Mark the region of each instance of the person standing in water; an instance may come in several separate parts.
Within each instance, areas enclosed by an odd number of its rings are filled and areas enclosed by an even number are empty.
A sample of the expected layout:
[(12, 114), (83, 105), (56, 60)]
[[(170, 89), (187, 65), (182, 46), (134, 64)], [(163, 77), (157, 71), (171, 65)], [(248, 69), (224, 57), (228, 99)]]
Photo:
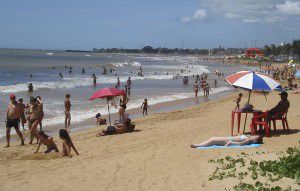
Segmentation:
[(82, 68), (82, 73), (84, 76), (85, 72), (85, 68)]
[(117, 89), (120, 85), (120, 79), (121, 78), (117, 77), (117, 82), (116, 87)]
[(96, 80), (97, 82), (97, 78), (95, 74), (93, 72), (92, 76), (93, 82), (93, 86), (95, 87), (97, 83)]
[(20, 105), (16, 100), (16, 98), (14, 94), (11, 94), (10, 97), (10, 102), (8, 106), (7, 112), (6, 129), (6, 135), (7, 145), (4, 147), (10, 147), (10, 136), (11, 128), (14, 127), (17, 134), (21, 140), (21, 145), (24, 145), (24, 140), (22, 134), (19, 129), (19, 125), (21, 114), (21, 109)]
[(31, 83), (29, 83), (28, 88), (28, 92), (33, 92), (34, 88), (33, 89), (33, 84)]
[(67, 131), (71, 131), (68, 129), (70, 129), (71, 113), (70, 114), (71, 107), (70, 94), (66, 94), (64, 103), (65, 109), (65, 128)]
[(198, 96), (198, 89), (199, 91), (198, 81), (196, 80), (194, 84), (194, 86), (195, 98), (199, 97)]
[(149, 107), (147, 98), (145, 98), (143, 103), (142, 104), (141, 108), (143, 109), (143, 116), (146, 115), (147, 115), (147, 110)]
[(127, 81), (127, 87), (128, 95), (129, 97), (131, 93), (130, 88), (131, 90), (131, 77), (129, 77)]

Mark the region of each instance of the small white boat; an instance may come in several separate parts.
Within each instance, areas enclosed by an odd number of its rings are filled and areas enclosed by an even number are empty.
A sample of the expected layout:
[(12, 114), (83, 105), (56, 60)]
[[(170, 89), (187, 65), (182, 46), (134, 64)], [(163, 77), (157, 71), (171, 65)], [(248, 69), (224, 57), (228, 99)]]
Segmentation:
[(53, 55), (55, 53), (49, 52), (45, 53), (48, 55)]

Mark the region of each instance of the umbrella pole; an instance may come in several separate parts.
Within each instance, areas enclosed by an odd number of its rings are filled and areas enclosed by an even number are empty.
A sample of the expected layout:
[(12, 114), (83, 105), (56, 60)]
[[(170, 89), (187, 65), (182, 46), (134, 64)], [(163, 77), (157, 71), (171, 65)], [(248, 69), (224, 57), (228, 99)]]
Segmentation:
[[(245, 129), (247, 118), (247, 114), (248, 114), (247, 112), (245, 118), (244, 122), (243, 135), (245, 133)], [(249, 94), (247, 104), (249, 104), (250, 100), (251, 92), (253, 91), (249, 91)]]
[(109, 114), (109, 121), (111, 127), (111, 122), (110, 111), (109, 102), (107, 97), (108, 110)]

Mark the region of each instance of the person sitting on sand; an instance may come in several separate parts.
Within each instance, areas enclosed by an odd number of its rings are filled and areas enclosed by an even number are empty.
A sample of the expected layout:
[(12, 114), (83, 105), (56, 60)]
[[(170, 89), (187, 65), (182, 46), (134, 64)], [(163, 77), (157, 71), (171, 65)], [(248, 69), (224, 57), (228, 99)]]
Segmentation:
[(132, 124), (131, 123), (131, 119), (130, 119), (128, 114), (126, 114), (120, 121), (114, 124), (116, 126), (110, 126), (105, 130), (104, 130), (96, 135), (97, 137), (102, 136), (116, 134), (120, 134), (128, 132), (132, 132), (133, 131), (135, 126)]
[(239, 93), (237, 99), (232, 102), (236, 102), (236, 106), (235, 109), (240, 109), (240, 102), (243, 95), (242, 93)]
[(60, 129), (59, 134), (59, 136), (62, 141), (62, 156), (65, 156), (72, 157), (71, 153), (71, 149), (73, 149), (76, 154), (79, 155), (79, 154), (72, 141), (70, 135), (69, 137), (69, 133), (64, 129)]
[(39, 139), (39, 143), (36, 151), (35, 152), (35, 153), (39, 153), (38, 152), (40, 148), (41, 144), (43, 144), (47, 146), (47, 150), (43, 153), (49, 153), (54, 150), (56, 151), (54, 152), (59, 152), (59, 151), (52, 137), (50, 137), (47, 135), (42, 131), (41, 131), (37, 133), (37, 138)]
[(204, 142), (199, 144), (192, 144), (191, 146), (192, 148), (203, 147), (207, 147), (215, 145), (221, 146), (238, 145), (244, 145), (257, 144), (261, 144), (263, 141), (263, 137), (258, 135), (251, 136), (241, 135), (237, 135), (239, 136), (227, 137), (215, 137), (211, 138)]
[(106, 124), (106, 119), (101, 118), (101, 114), (99, 113), (97, 113), (95, 117), (96, 119), (97, 125), (102, 125)]

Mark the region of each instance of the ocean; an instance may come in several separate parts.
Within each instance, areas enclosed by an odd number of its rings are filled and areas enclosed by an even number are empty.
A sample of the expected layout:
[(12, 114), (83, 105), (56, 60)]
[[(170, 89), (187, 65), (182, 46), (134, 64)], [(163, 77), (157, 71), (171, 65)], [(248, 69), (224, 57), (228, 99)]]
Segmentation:
[[(231, 87), (224, 81), (224, 78), (215, 76), (215, 70), (223, 71), (226, 76), (240, 70), (247, 69), (247, 66), (240, 66), (224, 65), (221, 63), (214, 63), (206, 61), (201, 56), (165, 55), (127, 54), (109, 54), (54, 51), (32, 50), (0, 50), (0, 120), (0, 136), (4, 136), (5, 130), (6, 110), (9, 99), (9, 94), (14, 93), (19, 98), (23, 98), (25, 103), (28, 103), (30, 96), (41, 96), (44, 104), (44, 108), (45, 116), (42, 124), (47, 128), (56, 125), (60, 125), (64, 128), (64, 98), (67, 93), (71, 93), (72, 109), (72, 124), (93, 118), (98, 111), (103, 115), (107, 114), (107, 106), (104, 100), (89, 101), (88, 99), (93, 92), (104, 87), (115, 87), (119, 75), (121, 82), (120, 89), (123, 89), (127, 79), (130, 75), (132, 81), (131, 94), (128, 105), (128, 109), (140, 107), (145, 97), (148, 98), (149, 105), (170, 101), (192, 97), (194, 96), (193, 87), (194, 80), (193, 75), (205, 73), (209, 74), (208, 80), (214, 94), (231, 91)], [(97, 87), (93, 86), (91, 76), (93, 72), (97, 77)], [(189, 76), (189, 84), (185, 86), (182, 82), (182, 76)], [(34, 93), (28, 92), (28, 83), (32, 83), (34, 87)], [(143, 77), (138, 76), (141, 67), (143, 72)], [(70, 74), (68, 69), (64, 66), (72, 67), (72, 73)], [(218, 79), (218, 86), (214, 87), (214, 80)], [(107, 70), (107, 74), (102, 74), (104, 66)], [(111, 112), (116, 112), (119, 110), (113, 107)], [(177, 79), (172, 78), (177, 74), (181, 76)], [(63, 75), (63, 79), (58, 76), (59, 72)], [(85, 74), (82, 74), (82, 68), (85, 68)], [(110, 68), (113, 70), (111, 74)]]

